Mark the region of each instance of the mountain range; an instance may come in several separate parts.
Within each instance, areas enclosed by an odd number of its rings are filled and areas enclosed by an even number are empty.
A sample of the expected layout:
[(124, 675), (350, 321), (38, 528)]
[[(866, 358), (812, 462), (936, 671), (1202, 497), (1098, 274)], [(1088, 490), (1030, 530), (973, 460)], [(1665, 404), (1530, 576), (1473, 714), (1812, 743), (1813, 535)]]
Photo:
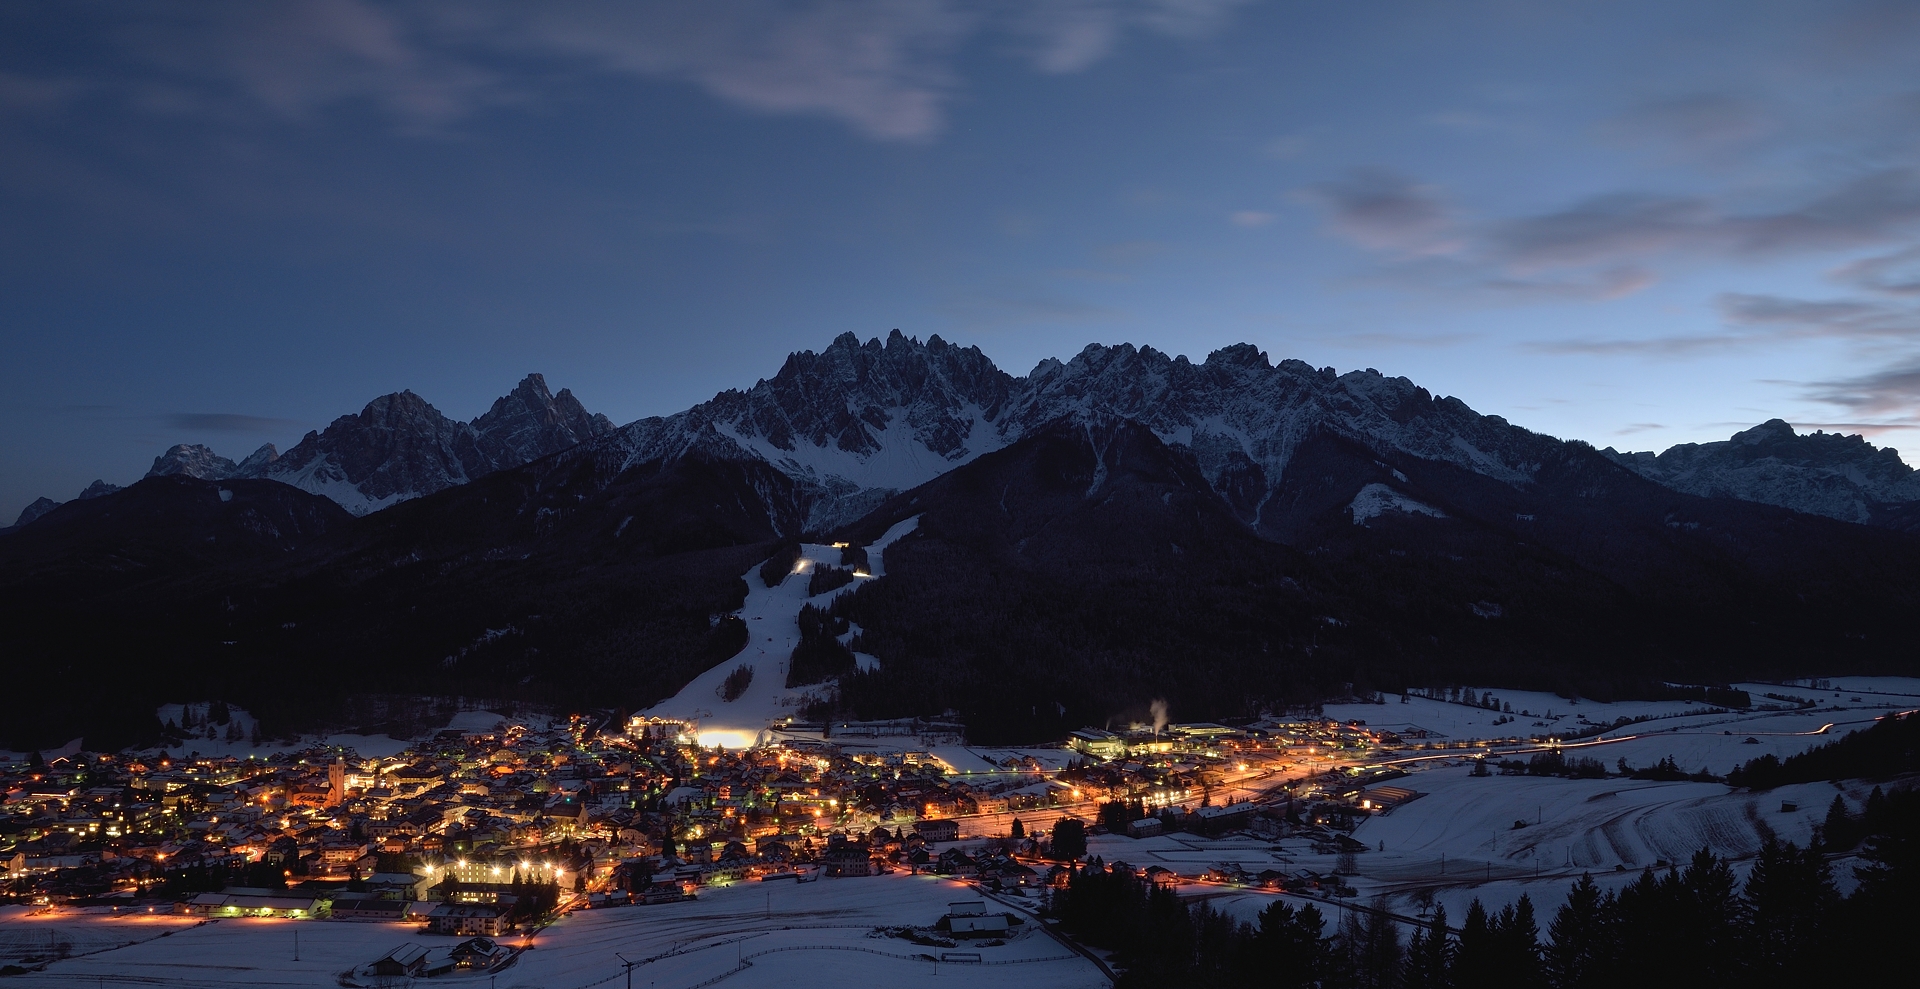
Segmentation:
[(518, 466), (613, 432), (613, 424), (603, 415), (590, 415), (568, 389), (551, 394), (542, 374), (529, 374), (512, 392), (495, 401), (489, 411), (468, 423), (450, 419), (409, 390), (374, 398), (358, 415), (340, 416), (323, 431), (312, 431), (283, 455), (268, 443), (236, 464), (202, 445), (176, 445), (157, 457), (146, 476), (184, 475), (207, 480), (247, 478), (276, 480), (329, 498), (357, 516), (464, 483), (495, 471)]
[(1913, 529), (1915, 505), (1920, 505), (1920, 476), (1890, 448), (1876, 448), (1861, 436), (1825, 433), (1799, 434), (1785, 420), (1771, 419), (1720, 442), (1676, 445), (1657, 455), (1651, 452), (1619, 453), (1608, 447), (1603, 453), (1621, 465), (1670, 488), (1705, 497), (1724, 497), (1770, 504), (1847, 521)]
[(1271, 360), (1250, 345), (1225, 348), (1198, 363), (1147, 348), (1095, 346), (1013, 378), (975, 349), (895, 334), (791, 355), (776, 375), (680, 413), (615, 427), (533, 375), (472, 423), (449, 420), (410, 392), (384, 397), (277, 456), (267, 449), (237, 464), (195, 446), (170, 449), (140, 483), (52, 508), (0, 536), (0, 649), (20, 658), (21, 688), (46, 699), (11, 724), (13, 744), (142, 730), (158, 698), (225, 697), (282, 724), (315, 719), (366, 692), (461, 693), (635, 709), (657, 701), (744, 645), (742, 573), (802, 534), (863, 543), (908, 517), (921, 524), (888, 552), (886, 576), (837, 601), (881, 667), (843, 677), (830, 716), (885, 717), (958, 711), (978, 739), (1039, 740), (1164, 697), (1185, 717), (1223, 717), (1367, 689), (1468, 682), (1611, 696), (1759, 674), (1914, 671), (1903, 620), (1920, 602), (1920, 539), (1904, 530), (1913, 472), (1857, 437), (1795, 436), (1770, 422), (1725, 443), (1623, 455), (1534, 433), (1398, 378)]
[[(357, 516), (588, 443), (596, 456), (620, 458), (626, 467), (699, 449), (724, 459), (761, 461), (794, 480), (796, 517), (778, 520), (776, 528), (823, 531), (858, 518), (882, 501), (1065, 416), (1109, 415), (1132, 419), (1193, 453), (1210, 485), (1244, 521), (1266, 536), (1283, 535), (1286, 525), (1266, 513), (1299, 442), (1314, 430), (1329, 429), (1367, 443), (1457, 465), (1510, 484), (1526, 484), (1542, 455), (1557, 442), (1371, 369), (1343, 374), (1295, 361), (1273, 362), (1249, 344), (1224, 347), (1199, 364), (1146, 347), (1090, 345), (1069, 361), (1045, 360), (1024, 378), (1001, 371), (979, 349), (905, 337), (896, 330), (884, 341), (844, 334), (821, 352), (793, 353), (776, 375), (671, 416), (646, 418), (617, 429), (604, 415), (590, 414), (567, 389), (551, 394), (542, 375), (532, 374), (471, 423), (449, 419), (410, 391), (389, 394), (305, 437), (283, 456), (269, 443), (237, 464), (200, 445), (177, 445), (156, 458), (147, 476), (182, 474), (209, 480), (265, 477), (329, 497)], [(1920, 515), (1920, 477), (1890, 448), (1877, 448), (1858, 435), (1800, 434), (1776, 418), (1718, 443), (1677, 445), (1662, 453), (1601, 451), (1616, 463), (1676, 491), (1764, 503), (1852, 522), (1906, 528)], [(15, 524), (26, 524), (59, 504), (42, 497)], [(99, 480), (81, 498), (118, 489)]]

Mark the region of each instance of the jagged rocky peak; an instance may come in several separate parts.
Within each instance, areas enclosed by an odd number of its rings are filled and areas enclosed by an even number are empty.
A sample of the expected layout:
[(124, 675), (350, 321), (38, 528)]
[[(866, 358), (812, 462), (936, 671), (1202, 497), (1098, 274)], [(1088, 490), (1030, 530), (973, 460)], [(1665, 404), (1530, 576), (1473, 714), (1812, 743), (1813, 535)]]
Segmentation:
[(278, 480), (330, 498), (358, 515), (398, 502), (460, 484), (497, 470), (516, 467), (614, 431), (606, 416), (590, 414), (569, 390), (551, 393), (542, 374), (528, 374), (509, 394), (495, 401), (487, 412), (468, 423), (449, 418), (409, 389), (374, 398), (359, 413), (338, 417), (323, 430), (311, 431), (283, 456), (271, 442), (236, 464), (199, 445), (179, 445), (157, 458), (149, 475), (183, 474), (203, 479), (260, 478)]
[(610, 420), (588, 412), (569, 390), (551, 394), (542, 374), (527, 374), (511, 393), (495, 401), (489, 411), (467, 423), (449, 418), (410, 389), (376, 398), (357, 415), (341, 416), (320, 433), (312, 432), (275, 460), (266, 449), (252, 457), (268, 461), (258, 475), (280, 480), (332, 498), (358, 515), (464, 483), (493, 472), (519, 466), (614, 431)]
[(895, 330), (883, 342), (875, 337), (863, 343), (852, 333), (843, 333), (821, 352), (804, 351), (792, 354), (774, 377), (761, 380), (745, 392), (729, 391), (709, 402), (711, 418), (742, 437), (756, 437), (777, 450), (792, 452), (804, 446), (833, 449), (860, 456), (872, 456), (897, 440), (916, 444), (950, 462), (982, 451), (970, 448), (978, 422), (992, 422), (1004, 406), (1016, 380), (997, 368), (977, 347), (955, 347), (936, 335), (922, 343)]
[(154, 459), (152, 466), (145, 476), (149, 477), (173, 475), (184, 475), (207, 480), (219, 480), (234, 476), (238, 466), (231, 460), (220, 456), (207, 446), (198, 444), (178, 444)]
[(564, 388), (556, 395), (550, 392), (542, 374), (529, 373), (511, 393), (496, 400), (488, 412), (472, 420), (483, 456), (495, 469), (522, 464), (612, 432), (615, 427), (605, 415), (590, 414), (571, 392)]
[(262, 477), (280, 457), (276, 447), (273, 443), (265, 443), (246, 458), (236, 465), (235, 476), (244, 477)]
[(76, 500), (89, 500), (107, 495), (122, 490), (122, 486), (113, 484), (100, 479), (97, 479), (79, 493)]
[(1678, 444), (1658, 454), (1649, 451), (1622, 453), (1609, 448), (1601, 452), (1623, 466), (1676, 490), (1708, 497), (1727, 497), (1760, 502), (1854, 522), (1872, 522), (1877, 508), (1920, 500), (1920, 475), (1901, 460), (1896, 449), (1876, 447), (1860, 435), (1824, 432), (1799, 433), (1787, 422), (1776, 418), (1742, 431), (1724, 441)]
[(1323, 431), (1425, 458), (1450, 462), (1509, 483), (1525, 483), (1559, 442), (1515, 427), (1498, 417), (1480, 415), (1455, 398), (1437, 399), (1405, 377), (1387, 377), (1372, 369), (1343, 374), (1290, 359), (1275, 364), (1253, 344), (1238, 344), (1215, 351), (1201, 365), (1147, 347), (1090, 345), (1068, 362), (1043, 361), (1028, 378), (1001, 430), (1011, 437), (1063, 416), (1119, 415), (1147, 424), (1166, 442), (1190, 448), (1208, 480), (1244, 520), (1258, 527), (1265, 500), (1276, 490), (1296, 450), (1310, 435)]
[(331, 498), (359, 515), (397, 502), (463, 483), (486, 471), (475, 432), (469, 424), (450, 419), (410, 390), (381, 396), (368, 403), (359, 414), (339, 417), (323, 431), (310, 433), (272, 465), (265, 475)]
[(208, 446), (197, 444), (178, 444), (156, 458), (146, 477), (181, 475), (207, 480), (260, 477), (279, 458), (274, 444), (268, 442), (238, 464), (217, 454)]
[(957, 347), (935, 336), (924, 343), (895, 331), (883, 341), (843, 334), (822, 351), (791, 354), (778, 373), (744, 391), (728, 391), (686, 413), (625, 426), (616, 439), (629, 465), (690, 454), (764, 460), (797, 481), (812, 529), (855, 519), (894, 491), (909, 488), (1062, 419), (1086, 423), (1103, 416), (1128, 419), (1152, 429), (1163, 441), (1191, 450), (1209, 482), (1247, 522), (1259, 524), (1260, 512), (1299, 444), (1317, 431), (1329, 430), (1373, 445), (1452, 462), (1511, 483), (1525, 482), (1558, 442), (1476, 413), (1456, 399), (1438, 399), (1406, 378), (1387, 378), (1371, 370), (1344, 374), (1292, 360), (1277, 364), (1251, 343), (1223, 347), (1199, 364), (1146, 346), (1090, 344), (1069, 360), (1044, 359), (1025, 378), (1010, 377), (974, 347)]
[(42, 496), (27, 506), (20, 514), (14, 524), (16, 527), (26, 525), (36, 520), (62, 504), (49, 498)]

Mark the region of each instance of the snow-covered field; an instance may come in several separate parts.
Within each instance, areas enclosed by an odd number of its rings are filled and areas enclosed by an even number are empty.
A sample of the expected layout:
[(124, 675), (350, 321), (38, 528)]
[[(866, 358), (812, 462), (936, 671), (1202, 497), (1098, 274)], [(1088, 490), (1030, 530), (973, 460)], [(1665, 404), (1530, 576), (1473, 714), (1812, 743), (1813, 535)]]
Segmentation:
[[(381, 758), (400, 753), (412, 743), (408, 740), (398, 740), (385, 735), (368, 735), (348, 733), (302, 738), (289, 742), (268, 739), (257, 745), (250, 742), (256, 719), (244, 708), (230, 707), (230, 722), (238, 727), (238, 740), (227, 740), (226, 725), (214, 725), (215, 738), (206, 738), (204, 725), (198, 728), (198, 735), (161, 750), (175, 758), (191, 756), (221, 758), (229, 756), (244, 759), (250, 756), (266, 756), (285, 751), (298, 751), (316, 743), (349, 748), (363, 758)], [(159, 706), (155, 716), (162, 723), (180, 724), (189, 705), (173, 703)], [(195, 718), (204, 721), (210, 707), (205, 702), (190, 705)]]
[[(541, 932), (513, 966), (496, 975), (497, 989), (567, 989), (626, 985), (618, 953), (632, 960), (657, 959), (634, 968), (633, 983), (661, 989), (685, 989), (724, 975), (722, 986), (837, 989), (848, 984), (899, 985), (934, 977), (957, 986), (1104, 987), (1108, 982), (1097, 968), (1028, 923), (999, 947), (965, 942), (954, 948), (924, 947), (899, 938), (872, 936), (875, 926), (930, 925), (956, 901), (980, 901), (979, 895), (952, 880), (897, 874), (861, 879), (741, 884), (703, 891), (697, 901), (576, 913)], [(17, 977), (8, 984), (27, 986), (160, 985), (210, 987), (247, 986), (336, 987), (340, 974), (368, 964), (404, 942), (453, 944), (452, 938), (430, 938), (405, 925), (255, 920), (227, 920), (179, 930), (171, 936), (56, 963), (44, 972)], [(978, 952), (983, 964), (935, 963), (942, 951)], [(126, 925), (122, 919), (91, 917), (73, 920), (79, 925)], [(485, 975), (421, 982), (487, 984)], [(0, 935), (26, 922), (0, 921)], [(297, 928), (300, 960), (292, 960)]]
[[(808, 578), (817, 564), (839, 565), (840, 551), (824, 544), (803, 544), (795, 571), (779, 585), (768, 589), (760, 578), (757, 566), (743, 575), (750, 592), (738, 615), (747, 623), (751, 639), (741, 653), (704, 672), (674, 695), (642, 714), (655, 717), (698, 720), (700, 743), (744, 749), (762, 740), (770, 723), (784, 717), (800, 718), (804, 707), (822, 687), (787, 688), (785, 684), (790, 655), (799, 642), (798, 613), (805, 604), (824, 607), (840, 594), (857, 587), (861, 581), (884, 575), (884, 549), (913, 530), (919, 521), (917, 516), (895, 525), (868, 547), (869, 576), (817, 596), (808, 596)], [(731, 702), (723, 699), (720, 688), (728, 676), (741, 667), (752, 667), (752, 678), (745, 691)]]
[[(1720, 711), (1704, 703), (1677, 701), (1630, 701), (1611, 703), (1568, 699), (1544, 692), (1491, 690), (1495, 697), (1513, 713), (1415, 696), (1385, 695), (1385, 704), (1340, 704), (1324, 706), (1324, 716), (1342, 721), (1359, 720), (1370, 726), (1404, 733), (1415, 728), (1440, 741), (1479, 740), (1552, 733), (1570, 735), (1613, 724), (1620, 719), (1651, 718), (1589, 736), (1596, 739), (1732, 732), (1736, 744), (1751, 734), (1762, 745), (1726, 755), (1739, 762), (1769, 751), (1782, 757), (1832, 739), (1812, 736), (1805, 742), (1771, 741), (1767, 738), (1814, 731), (1832, 722), (1835, 738), (1889, 711), (1920, 709), (1920, 679), (1860, 677), (1834, 680), (1834, 689), (1822, 691), (1771, 684), (1736, 684), (1753, 696), (1755, 711)], [(1723, 774), (1731, 763), (1714, 758), (1716, 745), (1698, 744), (1700, 761), (1679, 760), (1691, 769), (1706, 765)], [(1763, 697), (1768, 692), (1814, 700), (1816, 707), (1805, 711), (1779, 710), (1783, 703)], [(1661, 752), (1646, 760), (1650, 762), (1668, 753)], [(1609, 748), (1608, 760), (1620, 757)], [(1618, 751), (1639, 752), (1639, 746)]]
[(116, 948), (194, 926), (197, 920), (166, 914), (115, 917), (96, 913), (36, 914), (31, 907), (23, 905), (0, 906), (0, 963), (13, 963), (30, 956), (44, 957), (61, 949), (74, 956)]

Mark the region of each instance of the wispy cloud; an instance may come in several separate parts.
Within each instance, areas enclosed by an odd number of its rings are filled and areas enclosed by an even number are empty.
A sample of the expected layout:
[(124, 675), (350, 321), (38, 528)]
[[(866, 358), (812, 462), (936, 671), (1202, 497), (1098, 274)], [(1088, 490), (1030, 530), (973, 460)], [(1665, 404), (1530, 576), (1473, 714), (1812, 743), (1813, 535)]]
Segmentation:
[(1920, 295), (1920, 245), (1888, 254), (1856, 260), (1838, 268), (1832, 274), (1835, 279), (1870, 291), (1894, 295)]
[(1903, 415), (1911, 419), (1920, 408), (1920, 360), (1911, 360), (1905, 364), (1859, 376), (1815, 382), (1808, 386), (1807, 397), (1818, 402), (1843, 407), (1857, 414), (1875, 416)]
[(1905, 431), (1920, 429), (1920, 423), (1908, 422), (1874, 422), (1870, 423), (1850, 422), (1806, 422), (1796, 421), (1792, 423), (1795, 429), (1803, 432), (1815, 430), (1849, 433), (1857, 433), (1873, 436), (1881, 433)]
[(305, 121), (346, 105), (376, 108), (403, 130), (438, 133), (493, 107), (540, 102), (546, 83), (584, 74), (680, 80), (736, 105), (763, 112), (827, 117), (880, 140), (921, 141), (937, 135), (962, 84), (955, 62), (962, 47), (982, 34), (1014, 39), (1014, 49), (1044, 73), (1078, 73), (1110, 55), (1130, 31), (1185, 37), (1211, 33), (1245, 0), (1075, 0), (1027, 5), (978, 0), (656, 0), (645, 3), (520, 4), (490, 0), (454, 5), (387, 5), (358, 0), (311, 0), (295, 4), (165, 4), (119, 10), (112, 22), (114, 54), (96, 66), (92, 77), (0, 75), (0, 107), (56, 109), (82, 92), (116, 92), (127, 106), (153, 113)]
[[(1298, 191), (1298, 197), (1321, 208), (1329, 233), (1383, 256), (1375, 279), (1423, 289), (1515, 299), (1612, 299), (1634, 294), (1657, 282), (1662, 268), (1711, 260), (1747, 261), (1886, 244), (1920, 229), (1920, 168), (1892, 166), (1830, 182), (1772, 209), (1730, 210), (1708, 197), (1619, 192), (1593, 196), (1554, 210), (1500, 218), (1473, 217), (1456, 208), (1442, 190), (1395, 172), (1367, 167)], [(1886, 294), (1920, 294), (1920, 247), (1840, 268), (1835, 277)], [(1565, 353), (1599, 353), (1648, 348), (1671, 352), (1737, 344), (1752, 334), (1708, 334), (1655, 342), (1574, 342), (1553, 348)], [(1907, 317), (1893, 311), (1854, 312), (1846, 332), (1854, 336), (1903, 332)], [(1758, 313), (1732, 312), (1732, 321), (1744, 324), (1763, 321)], [(1839, 318), (1828, 312), (1823, 321), (1831, 327)], [(1687, 113), (1708, 113), (1697, 105)]]
[(1816, 337), (1856, 340), (1902, 340), (1920, 337), (1920, 309), (1852, 299), (1808, 300), (1766, 295), (1729, 293), (1720, 296), (1719, 305), (1724, 321), (1735, 326), (1774, 329), (1783, 334), (1801, 338)]
[(1455, 220), (1437, 189), (1385, 168), (1355, 168), (1341, 178), (1313, 185), (1300, 192), (1301, 197), (1324, 208), (1329, 228), (1336, 235), (1366, 248), (1408, 256), (1455, 253), (1461, 245), (1454, 233)]
[(1580, 338), (1526, 343), (1522, 349), (1547, 354), (1679, 356), (1709, 351), (1729, 350), (1807, 340), (1834, 340), (1858, 344), (1899, 344), (1920, 340), (1920, 309), (1855, 299), (1810, 300), (1758, 294), (1724, 293), (1716, 301), (1723, 329), (1715, 332), (1618, 339)]
[(1252, 0), (1051, 0), (1047, 2), (1012, 5), (1015, 12), (1009, 29), (1018, 40), (1016, 45), (1039, 71), (1055, 74), (1078, 72), (1109, 55), (1129, 28), (1139, 28), (1174, 37), (1197, 37), (1217, 29), (1235, 8), (1244, 6)]
[(1510, 266), (1531, 270), (1642, 262), (1679, 252), (1744, 257), (1762, 257), (1875, 245), (1920, 224), (1920, 168), (1890, 168), (1854, 177), (1778, 210), (1729, 214), (1705, 198), (1618, 193), (1594, 197), (1563, 210), (1493, 223), (1487, 231), (1491, 255)]
[(1603, 122), (1598, 129), (1602, 137), (1621, 144), (1678, 152), (1689, 157), (1713, 157), (1745, 147), (1778, 131), (1780, 124), (1761, 101), (1745, 94), (1710, 92), (1689, 94), (1641, 103)]

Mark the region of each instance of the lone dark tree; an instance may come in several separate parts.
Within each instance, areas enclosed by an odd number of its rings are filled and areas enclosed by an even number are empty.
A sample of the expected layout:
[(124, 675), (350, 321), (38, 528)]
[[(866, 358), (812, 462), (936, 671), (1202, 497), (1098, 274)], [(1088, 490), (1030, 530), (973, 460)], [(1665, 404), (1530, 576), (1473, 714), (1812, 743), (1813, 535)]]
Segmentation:
[(1087, 848), (1085, 826), (1083, 822), (1076, 819), (1063, 817), (1053, 824), (1050, 837), (1052, 853), (1055, 858), (1067, 860), (1077, 859), (1085, 855)]

